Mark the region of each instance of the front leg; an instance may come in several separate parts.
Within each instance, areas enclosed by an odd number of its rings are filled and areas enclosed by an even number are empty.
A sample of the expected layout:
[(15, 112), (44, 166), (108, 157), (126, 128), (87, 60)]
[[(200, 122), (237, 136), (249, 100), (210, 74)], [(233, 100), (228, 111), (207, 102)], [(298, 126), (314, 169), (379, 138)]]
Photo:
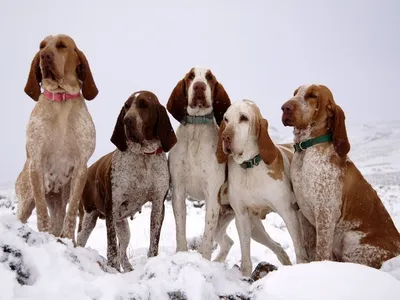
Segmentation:
[[(235, 213), (235, 221), (239, 237), (241, 250), (241, 267), (242, 275), (250, 278), (252, 270), (252, 265), (250, 249), (251, 237), (251, 222), (248, 210), (247, 208), (239, 204), (238, 206), (234, 207)], [(231, 202), (235, 203), (239, 203), (237, 200)]]
[(174, 186), (172, 192), (172, 206), (175, 220), (176, 228), (176, 242), (177, 246), (176, 250), (177, 252), (182, 251), (188, 251), (186, 235), (186, 207), (185, 194), (185, 190), (177, 186)]
[(199, 251), (206, 260), (211, 260), (213, 241), (215, 234), (217, 226), (220, 209), (220, 206), (218, 202), (217, 195), (217, 191), (210, 196), (206, 204), (205, 226), (201, 246)]
[(119, 271), (120, 271), (119, 256), (117, 244), (116, 223), (116, 215), (117, 207), (116, 209), (115, 199), (105, 199), (105, 213), (107, 233), (107, 256), (108, 264), (112, 267)]
[(296, 263), (304, 263), (308, 262), (308, 256), (306, 250), (304, 246), (304, 240), (302, 228), (297, 214), (295, 210), (292, 207), (289, 201), (284, 207), (280, 208), (277, 212), (283, 219), (288, 230), (290, 236), (292, 240), (296, 256)]
[(336, 224), (338, 220), (341, 212), (337, 209), (330, 209), (325, 203), (321, 203), (315, 210), (316, 230), (316, 244), (315, 261), (332, 260), (334, 235)]
[(68, 211), (64, 221), (62, 234), (61, 237), (66, 238), (72, 239), (75, 244), (75, 235), (76, 221), (79, 205), (87, 178), (87, 168), (86, 164), (82, 164), (76, 168), (76, 171), (74, 175), (71, 179), (70, 188), (70, 193)]
[(165, 213), (165, 209), (164, 204), (165, 195), (163, 195), (162, 198), (156, 199), (152, 204), (150, 231), (150, 245), (148, 253), (148, 257), (158, 256), (158, 253), (160, 235), (164, 218)]
[(49, 231), (49, 217), (45, 197), (44, 179), (43, 170), (41, 164), (31, 162), (29, 170), (30, 184), (33, 192), (33, 196), (35, 200), (36, 211), (37, 215), (37, 224), (38, 230), (42, 232), (45, 231)]

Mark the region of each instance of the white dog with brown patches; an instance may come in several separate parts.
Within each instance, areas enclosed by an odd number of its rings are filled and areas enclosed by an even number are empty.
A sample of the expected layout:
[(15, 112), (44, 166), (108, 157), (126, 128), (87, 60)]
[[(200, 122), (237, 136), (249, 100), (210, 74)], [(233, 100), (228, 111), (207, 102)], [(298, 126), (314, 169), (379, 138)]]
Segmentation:
[(295, 250), (297, 263), (305, 262), (308, 260), (303, 244), (301, 229), (295, 207), (295, 199), (291, 186), (289, 174), (290, 162), (293, 154), (292, 149), (288, 150), (288, 145), (275, 145), (268, 134), (268, 121), (262, 118), (260, 111), (254, 102), (246, 100), (232, 104), (225, 113), (219, 132), (217, 155), (218, 161), (222, 163), (228, 162), (228, 196), (230, 204), (235, 212), (235, 219), (240, 241), (242, 258), (241, 263), (241, 269), (244, 276), (249, 276), (252, 270), (252, 264), (250, 256), (250, 238), (255, 235), (252, 231), (257, 228), (259, 235), (263, 234), (263, 239), (267, 240), (272, 250), (280, 245), (271, 239), (265, 231), (260, 218), (271, 210), (277, 213), (283, 218), (293, 242)]
[[(186, 235), (186, 205), (185, 200), (188, 195), (192, 198), (199, 200), (205, 200), (206, 214), (203, 239), (200, 252), (204, 258), (211, 259), (212, 245), (216, 231), (219, 213), (219, 205), (217, 200), (218, 192), (225, 179), (225, 164), (218, 164), (215, 154), (218, 138), (218, 127), (226, 110), (230, 104), (229, 98), (224, 88), (209, 69), (194, 67), (177, 84), (173, 90), (167, 104), (167, 109), (180, 124), (176, 132), (178, 141), (169, 154), (169, 166), (171, 175), (172, 193), (172, 202), (176, 225), (176, 233), (177, 251), (188, 251)], [(217, 242), (225, 249), (229, 248), (233, 242), (225, 236), (216, 237)], [(223, 260), (224, 256), (219, 256), (218, 260)]]

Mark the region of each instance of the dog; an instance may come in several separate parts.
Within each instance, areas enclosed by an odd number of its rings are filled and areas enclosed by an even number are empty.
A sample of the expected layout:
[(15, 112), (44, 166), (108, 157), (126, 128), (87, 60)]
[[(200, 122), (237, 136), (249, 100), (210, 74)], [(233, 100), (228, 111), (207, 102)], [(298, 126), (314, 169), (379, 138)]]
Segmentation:
[[(164, 217), (164, 200), (169, 188), (170, 178), (166, 154), (174, 145), (177, 140), (166, 110), (159, 102), (155, 94), (149, 91), (139, 91), (132, 94), (124, 104), (119, 115), (110, 141), (118, 148), (114, 151), (105, 155), (95, 162), (88, 170), (88, 178), (83, 192), (80, 210), (80, 221), (78, 231), (78, 245), (84, 247), (99, 218), (105, 218), (107, 230), (107, 258), (111, 266), (119, 270), (121, 266), (125, 272), (133, 270), (126, 253), (130, 238), (130, 232), (127, 218), (135, 215), (145, 203), (151, 202), (152, 206), (150, 227), (151, 231), (149, 252), (148, 257), (156, 256), (158, 252), (159, 239)], [(119, 244), (117, 247), (117, 236)]]
[[(218, 129), (223, 115), (230, 104), (230, 99), (223, 86), (217, 80), (211, 70), (194, 66), (177, 84), (173, 90), (168, 101), (167, 109), (180, 124), (177, 130), (178, 143), (170, 150), (168, 161), (171, 175), (172, 203), (176, 226), (176, 235), (177, 251), (188, 251), (186, 235), (186, 196), (199, 200), (205, 200), (206, 211), (204, 233), (199, 251), (205, 259), (211, 260), (213, 242), (215, 235), (219, 215), (218, 192), (225, 180), (225, 164), (218, 164), (215, 154), (218, 137)], [(223, 243), (233, 243), (229, 237), (223, 236), (216, 242)]]
[(290, 261), (280, 245), (271, 239), (265, 230), (261, 221), (270, 211), (276, 212), (284, 220), (294, 245), (297, 263), (307, 262), (308, 258), (303, 245), (303, 235), (295, 207), (296, 201), (291, 186), (289, 170), (292, 154), (292, 150), (283, 145), (275, 145), (268, 134), (268, 122), (262, 116), (258, 107), (253, 101), (243, 100), (232, 104), (225, 113), (219, 131), (218, 147), (216, 153), (219, 163), (228, 163), (228, 176), (227, 193), (229, 202), (235, 213), (235, 219), (240, 241), (241, 251), (241, 268), (243, 276), (250, 276), (252, 269), (252, 264), (250, 254), (250, 240), (251, 236), (271, 249), (278, 257), (283, 264), (290, 264)]
[[(24, 90), (36, 103), (27, 125), (26, 136), (26, 152), (27, 158), (22, 171), (17, 178), (15, 186), (16, 194), (19, 201), (17, 216), (25, 224), (36, 206), (37, 214), (37, 226), (39, 231), (47, 231), (56, 236), (60, 236), (74, 240), (75, 228), (79, 202), (85, 184), (87, 173), (87, 163), (94, 151), (96, 135), (93, 121), (84, 101), (94, 99), (98, 93), (88, 62), (83, 52), (79, 50), (72, 38), (66, 35), (60, 34), (53, 36), (48, 36), (40, 44), (40, 49), (33, 58), (27, 82)], [(66, 206), (69, 201), (68, 211), (66, 214)]]
[(347, 155), (350, 149), (345, 122), (345, 115), (341, 107), (335, 103), (332, 93), (327, 86), (312, 84), (299, 86), (295, 91), (293, 97), (282, 106), (282, 121), (285, 126), (294, 127), (295, 152), (290, 170), (294, 191), (301, 211), (306, 218), (305, 239), (310, 258), (315, 261), (330, 260), (358, 263), (379, 269), (384, 261), (400, 254), (400, 236), (390, 216), (376, 192), (363, 176)]

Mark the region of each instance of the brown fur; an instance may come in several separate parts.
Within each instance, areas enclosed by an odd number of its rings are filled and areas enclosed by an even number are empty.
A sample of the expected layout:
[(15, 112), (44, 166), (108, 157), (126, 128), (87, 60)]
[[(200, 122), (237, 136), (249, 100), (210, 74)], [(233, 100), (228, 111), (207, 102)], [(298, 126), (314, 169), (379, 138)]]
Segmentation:
[(226, 124), (225, 121), (222, 121), (218, 133), (218, 141), (216, 153), (218, 163), (223, 164), (221, 163), (226, 163), (228, 160), (228, 154), (227, 154), (223, 151), (222, 138), (221, 136), (223, 132), (224, 132), (226, 128)]
[[(136, 103), (138, 109), (141, 117), (145, 122), (144, 136), (139, 137), (139, 142), (141, 142), (145, 139), (150, 141), (156, 137), (160, 139), (164, 152), (168, 152), (177, 141), (175, 134), (165, 108), (159, 102), (155, 95), (145, 91), (139, 91), (140, 95), (137, 97), (141, 98)], [(125, 132), (125, 120), (127, 112), (130, 109), (135, 93), (126, 101), (120, 112), (110, 141), (121, 151), (125, 151), (127, 148), (127, 144)], [(146, 107), (140, 107), (144, 105)]]
[[(69, 36), (63, 35), (59, 35), (54, 38), (47, 37), (40, 44), (40, 50), (35, 55), (32, 61), (26, 85), (24, 90), (26, 94), (37, 102), (41, 93), (40, 84), (44, 78), (42, 75), (42, 69), (46, 67), (44, 62), (40, 60), (42, 56), (46, 54), (53, 57), (58, 55), (64, 57), (65, 64), (64, 69), (65, 74), (74, 74), (82, 83), (82, 94), (86, 100), (92, 100), (97, 96), (98, 90), (94, 81), (90, 67), (87, 59), (83, 52), (79, 50), (74, 41)], [(64, 74), (56, 74), (59, 75), (63, 76)], [(59, 46), (63, 44), (63, 48)]]
[(125, 271), (133, 270), (126, 255), (126, 248), (129, 242), (130, 232), (126, 219), (128, 215), (132, 216), (148, 201), (152, 202), (152, 206), (150, 230), (151, 234), (148, 256), (154, 256), (158, 254), (158, 247), (161, 229), (164, 218), (164, 201), (169, 185), (168, 165), (165, 153), (160, 154), (155, 151), (148, 151), (147, 147), (157, 147), (161, 144), (164, 152), (169, 151), (173, 147), (177, 140), (165, 109), (154, 94), (148, 91), (140, 91), (131, 95), (125, 103), (118, 117), (111, 140), (118, 149), (102, 157), (89, 168), (88, 177), (82, 197), (78, 241), (78, 245), (84, 246), (95, 225), (97, 217), (106, 218), (107, 234), (107, 255), (110, 265), (118, 269), (121, 265)]
[[(176, 120), (181, 123), (187, 113), (186, 109), (188, 105), (188, 90), (190, 85), (192, 81), (191, 77), (194, 73), (194, 68), (192, 68), (184, 77), (183, 79), (179, 81), (173, 90), (169, 98), (167, 105), (167, 109)], [(217, 80), (210, 70), (208, 70), (207, 75), (209, 78), (207, 83), (211, 89), (213, 110), (214, 116), (218, 125), (220, 125), (224, 114), (226, 110), (230, 105), (230, 100), (228, 95), (223, 86)]]
[[(312, 259), (318, 252), (318, 245), (325, 246), (324, 242), (318, 244), (318, 234), (320, 234), (320, 239), (335, 240), (341, 241), (341, 252), (331, 253), (331, 259), (342, 261), (364, 264), (376, 268), (380, 268), (383, 262), (400, 254), (400, 235), (384, 205), (376, 192), (353, 163), (347, 157), (350, 148), (345, 125), (345, 115), (342, 109), (334, 101), (332, 93), (325, 85), (311, 85), (304, 94), (307, 105), (312, 109), (305, 111), (299, 109), (298, 103), (302, 99), (296, 98), (299, 88), (295, 92), (294, 97), (282, 106), (283, 112), (282, 121), (286, 125), (295, 127), (300, 138), (295, 136), (295, 140), (301, 141), (301, 135), (306, 126), (312, 126), (308, 138), (310, 138), (329, 133), (333, 134), (333, 141), (313, 146), (314, 150), (324, 155), (329, 155), (328, 160), (332, 165), (332, 170), (339, 170), (339, 178), (342, 191), (340, 199), (330, 199), (333, 204), (337, 200), (340, 205), (340, 217), (335, 224), (327, 223), (317, 215), (315, 215), (315, 222), (321, 226), (335, 226), (335, 236), (323, 236), (306, 220), (303, 226), (307, 234), (306, 239), (307, 251)], [(355, 250), (344, 248), (344, 241), (339, 240), (348, 233), (361, 234), (359, 244)], [(296, 158), (296, 173), (306, 156), (301, 152)], [(311, 116), (307, 111), (315, 111)], [(292, 180), (297, 180), (292, 175)]]

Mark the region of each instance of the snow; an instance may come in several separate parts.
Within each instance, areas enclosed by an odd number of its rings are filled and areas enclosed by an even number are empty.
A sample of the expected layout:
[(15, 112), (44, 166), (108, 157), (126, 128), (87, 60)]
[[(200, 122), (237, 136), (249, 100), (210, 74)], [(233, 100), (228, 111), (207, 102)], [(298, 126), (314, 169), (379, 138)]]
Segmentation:
[[(191, 250), (187, 253), (175, 253), (175, 225), (171, 203), (166, 201), (165, 218), (161, 234), (159, 257), (147, 259), (151, 205), (147, 204), (129, 223), (131, 230), (131, 240), (129, 248), (129, 258), (135, 269), (131, 273), (121, 274), (106, 266), (106, 240), (105, 221), (99, 220), (85, 248), (74, 248), (69, 240), (59, 241), (49, 234), (37, 232), (35, 211), (25, 226), (15, 218), (16, 201), (13, 186), (0, 187), (0, 195), (4, 196), (0, 201), (0, 299), (209, 299), (256, 299), (393, 299), (400, 294), (400, 256), (385, 262), (380, 271), (360, 265), (327, 262), (322, 262), (282, 267), (273, 252), (252, 241), (251, 246), (253, 269), (260, 262), (265, 261), (278, 266), (278, 270), (253, 283), (243, 277), (234, 265), (240, 263), (240, 245), (234, 221), (228, 226), (228, 233), (235, 242), (225, 264), (206, 261), (196, 252), (204, 226), (204, 207), (195, 202), (187, 201), (187, 234)], [(368, 125), (347, 126), (352, 147), (350, 157), (377, 191), (400, 231), (400, 149), (400, 121)], [(293, 245), (283, 221), (278, 215), (271, 213), (263, 223), (271, 237), (282, 245), (293, 262), (295, 258)], [(271, 126), (273, 139), (278, 142), (288, 142), (291, 138)], [(219, 253), (216, 247), (213, 258)]]

